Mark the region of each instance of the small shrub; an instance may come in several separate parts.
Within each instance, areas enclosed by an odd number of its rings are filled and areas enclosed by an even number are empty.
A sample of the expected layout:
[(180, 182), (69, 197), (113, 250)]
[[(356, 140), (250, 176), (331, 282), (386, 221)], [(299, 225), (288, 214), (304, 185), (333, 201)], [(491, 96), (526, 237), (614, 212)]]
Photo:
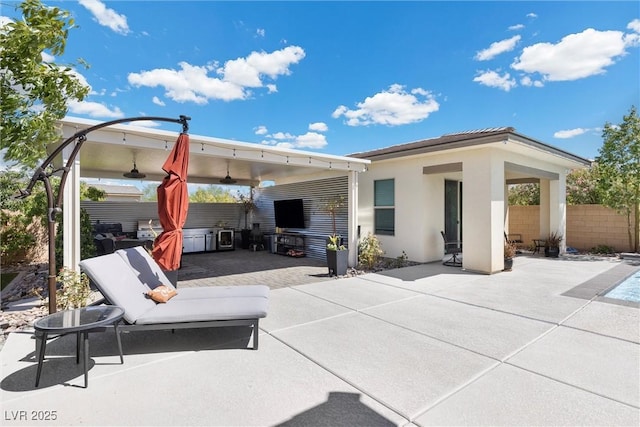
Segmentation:
[(384, 253), (379, 240), (376, 236), (370, 232), (360, 241), (358, 248), (359, 252), (358, 261), (364, 267), (371, 270), (375, 267)]
[(596, 254), (606, 254), (608, 255), (615, 254), (615, 249), (609, 246), (605, 245), (596, 245), (598, 246), (592, 248), (589, 252)]
[(88, 277), (83, 273), (79, 273), (74, 270), (62, 268), (56, 278), (58, 283), (61, 287), (56, 292), (56, 298), (57, 308), (63, 310), (79, 308), (86, 306), (87, 300), (91, 293)]
[(393, 259), (392, 267), (395, 268), (400, 268), (404, 267), (408, 265), (408, 256), (404, 250), (401, 255)]

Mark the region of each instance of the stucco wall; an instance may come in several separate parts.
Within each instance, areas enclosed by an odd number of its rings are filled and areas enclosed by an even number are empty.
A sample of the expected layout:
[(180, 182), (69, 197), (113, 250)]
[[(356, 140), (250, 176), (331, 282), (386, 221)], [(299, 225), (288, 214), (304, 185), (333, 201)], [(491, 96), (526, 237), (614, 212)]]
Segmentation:
[[(581, 250), (588, 250), (599, 245), (607, 245), (619, 252), (631, 250), (628, 239), (627, 222), (626, 216), (618, 214), (612, 209), (597, 205), (569, 205), (567, 209), (567, 228), (566, 245)], [(509, 232), (522, 234), (523, 240), (528, 246), (534, 238), (540, 238), (539, 223), (540, 206), (509, 206)], [(631, 220), (633, 225), (633, 216)]]

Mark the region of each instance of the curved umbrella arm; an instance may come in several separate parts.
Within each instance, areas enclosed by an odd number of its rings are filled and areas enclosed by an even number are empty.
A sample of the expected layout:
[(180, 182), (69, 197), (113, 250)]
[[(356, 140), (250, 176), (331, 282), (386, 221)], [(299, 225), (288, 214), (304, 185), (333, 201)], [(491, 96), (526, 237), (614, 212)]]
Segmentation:
[[(48, 278), (49, 314), (56, 312), (56, 272), (55, 249), (55, 224), (57, 215), (61, 210), (63, 191), (69, 171), (77, 155), (86, 139), (87, 134), (96, 130), (116, 124), (137, 121), (162, 121), (182, 124), (182, 133), (187, 133), (189, 128), (188, 122), (191, 118), (181, 114), (178, 119), (163, 117), (138, 117), (118, 119), (98, 124), (83, 130), (79, 131), (61, 143), (43, 162), (35, 171), (27, 187), (16, 194), (13, 198), (24, 199), (30, 195), (36, 183), (41, 180), (44, 184), (47, 194), (48, 209), (47, 213), (48, 219), (49, 273)], [(77, 140), (76, 144), (65, 166), (49, 172), (45, 172), (53, 161), (65, 148)], [(53, 194), (53, 190), (49, 178), (62, 170), (62, 175), (57, 198)]]

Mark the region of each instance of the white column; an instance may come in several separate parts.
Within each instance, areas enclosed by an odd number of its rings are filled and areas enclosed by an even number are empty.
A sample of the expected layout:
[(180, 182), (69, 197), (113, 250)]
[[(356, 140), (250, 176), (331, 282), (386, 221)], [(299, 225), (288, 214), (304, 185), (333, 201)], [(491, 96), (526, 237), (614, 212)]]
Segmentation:
[[(81, 260), (80, 229), (80, 163), (78, 155), (71, 166), (63, 192), (63, 197), (62, 216), (64, 224), (63, 243), (63, 266), (71, 269), (80, 270), (78, 265)], [(72, 143), (63, 150), (63, 162), (66, 163), (74, 147)], [(57, 265), (58, 269), (62, 267)]]
[(357, 228), (358, 218), (358, 172), (354, 171), (350, 171), (348, 177), (348, 239), (349, 255), (348, 264), (351, 268), (357, 266), (358, 244)]
[(504, 243), (504, 215), (505, 195), (504, 162), (499, 158), (495, 158), (489, 150), (479, 150), (463, 161), (463, 268), (484, 273), (492, 273), (500, 271), (504, 268), (504, 259), (503, 255)]
[(561, 254), (566, 250), (566, 176), (564, 173), (560, 175), (558, 180), (554, 180), (549, 182), (549, 199), (550, 203), (549, 216), (549, 225), (552, 232), (560, 233), (563, 237), (560, 247)]
[(550, 188), (550, 180), (541, 178), (539, 183), (540, 189), (540, 215), (539, 219), (540, 233), (540, 238), (545, 239), (549, 234), (552, 230), (550, 223), (550, 207), (551, 203)]

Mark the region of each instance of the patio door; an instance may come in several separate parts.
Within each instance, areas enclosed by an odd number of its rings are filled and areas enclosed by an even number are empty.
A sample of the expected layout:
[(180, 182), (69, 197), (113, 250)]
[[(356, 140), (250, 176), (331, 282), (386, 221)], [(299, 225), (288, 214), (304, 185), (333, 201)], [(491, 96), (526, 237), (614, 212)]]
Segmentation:
[(444, 227), (444, 231), (448, 241), (453, 241), (458, 240), (462, 242), (462, 182), (451, 180), (445, 180), (445, 198), (444, 209), (445, 207), (444, 218), (445, 222)]

